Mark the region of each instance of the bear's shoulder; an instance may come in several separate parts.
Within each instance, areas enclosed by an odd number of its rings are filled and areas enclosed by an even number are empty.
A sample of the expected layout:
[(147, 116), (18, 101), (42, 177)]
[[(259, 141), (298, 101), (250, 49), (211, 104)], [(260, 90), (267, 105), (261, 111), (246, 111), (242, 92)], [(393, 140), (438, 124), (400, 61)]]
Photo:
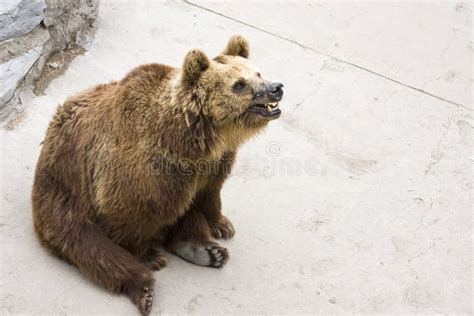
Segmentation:
[(134, 83), (143, 84), (157, 84), (165, 79), (170, 77), (176, 70), (175, 68), (162, 64), (156, 63), (152, 63), (139, 66), (130, 71), (120, 82), (121, 85), (136, 84)]

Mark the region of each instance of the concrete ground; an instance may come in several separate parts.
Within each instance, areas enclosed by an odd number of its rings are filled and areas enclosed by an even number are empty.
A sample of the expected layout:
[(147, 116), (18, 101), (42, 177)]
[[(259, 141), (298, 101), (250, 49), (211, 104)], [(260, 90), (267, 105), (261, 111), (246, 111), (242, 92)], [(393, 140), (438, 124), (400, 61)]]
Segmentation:
[(74, 268), (50, 256), (38, 244), (32, 228), (30, 194), (34, 169), (46, 127), (56, 107), (68, 96), (94, 84), (121, 78), (128, 70), (142, 63), (159, 62), (179, 66), (187, 49), (199, 46), (213, 56), (222, 50), (229, 36), (236, 33), (244, 34), (251, 43), (251, 58), (262, 70), (264, 76), (285, 83), (284, 114), (261, 135), (242, 148), (234, 174), (225, 185), (223, 196), (224, 211), (233, 221), (238, 233), (233, 240), (222, 243), (230, 249), (231, 261), (221, 270), (197, 267), (170, 255), (170, 266), (157, 273), (156, 296), (153, 313), (185, 314), (402, 313), (472, 313), (472, 230), (473, 150), (472, 4), (448, 2), (438, 3), (363, 3), (272, 2), (209, 2), (197, 0), (174, 2), (109, 0), (102, 1), (96, 37), (85, 54), (74, 60), (65, 74), (52, 82), (43, 96), (31, 97), (25, 113), (9, 130), (1, 129), (1, 314), (137, 315), (136, 308), (124, 297), (108, 293), (91, 283)]

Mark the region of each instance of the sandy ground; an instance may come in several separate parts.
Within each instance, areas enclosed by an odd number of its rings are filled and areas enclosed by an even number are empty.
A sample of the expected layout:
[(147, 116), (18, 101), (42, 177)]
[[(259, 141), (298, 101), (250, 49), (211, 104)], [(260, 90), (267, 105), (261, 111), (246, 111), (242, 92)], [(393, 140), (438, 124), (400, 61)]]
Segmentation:
[(230, 249), (231, 261), (221, 270), (197, 267), (170, 255), (169, 267), (157, 273), (156, 297), (153, 313), (196, 314), (315, 313), (472, 313), (472, 215), (473, 165), (472, 36), (472, 5), (449, 2), (437, 4), (382, 3), (248, 2), (109, 1), (102, 1), (96, 37), (85, 54), (77, 57), (63, 75), (53, 80), (42, 96), (32, 97), (23, 116), (7, 129), (1, 129), (1, 291), (0, 314), (89, 315), (137, 315), (136, 308), (124, 297), (111, 294), (95, 286), (73, 268), (47, 254), (38, 244), (32, 228), (30, 197), (33, 173), (46, 127), (56, 107), (68, 96), (94, 84), (121, 78), (128, 70), (141, 63), (158, 62), (179, 66), (187, 49), (199, 46), (213, 56), (222, 50), (229, 36), (236, 33), (244, 34), (251, 43), (251, 58), (262, 70), (263, 76), (285, 83), (284, 114), (261, 135), (242, 147), (234, 174), (226, 184), (223, 193), (224, 208), (237, 230), (235, 239), (222, 243)]

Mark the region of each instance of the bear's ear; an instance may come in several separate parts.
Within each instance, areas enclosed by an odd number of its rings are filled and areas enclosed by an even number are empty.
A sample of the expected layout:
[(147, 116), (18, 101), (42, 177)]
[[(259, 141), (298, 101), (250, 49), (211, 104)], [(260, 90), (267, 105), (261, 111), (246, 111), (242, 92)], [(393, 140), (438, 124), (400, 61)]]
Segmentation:
[(182, 77), (181, 79), (183, 84), (187, 87), (191, 87), (195, 86), (201, 75), (209, 66), (209, 60), (205, 53), (197, 49), (189, 51), (185, 57), (184, 62), (182, 68)]
[(248, 58), (249, 56), (249, 45), (247, 41), (243, 36), (239, 35), (235, 35), (230, 38), (228, 43), (227, 46), (223, 52), (224, 55), (241, 56), (239, 57)]

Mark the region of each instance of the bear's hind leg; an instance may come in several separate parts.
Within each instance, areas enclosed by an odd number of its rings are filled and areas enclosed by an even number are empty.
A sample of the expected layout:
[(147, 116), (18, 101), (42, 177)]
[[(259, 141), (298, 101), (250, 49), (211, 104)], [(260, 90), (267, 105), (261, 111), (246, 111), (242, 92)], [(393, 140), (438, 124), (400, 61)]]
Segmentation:
[(130, 297), (143, 315), (148, 315), (151, 309), (153, 298), (153, 291), (155, 280), (151, 270), (136, 257), (126, 250), (109, 239), (98, 226), (84, 218), (80, 212), (78, 204), (70, 193), (64, 191), (61, 186), (50, 180), (46, 185), (40, 186), (35, 184), (33, 191), (33, 207), (34, 225), (42, 244), (59, 257), (68, 261), (77, 267), (92, 280), (111, 291), (124, 293)]
[(189, 210), (183, 218), (176, 224), (171, 231), (166, 246), (169, 251), (174, 253), (183, 259), (196, 265), (220, 268), (226, 263), (229, 257), (227, 249), (219, 245), (211, 240), (211, 235), (210, 228), (205, 217), (200, 212), (193, 210)]

